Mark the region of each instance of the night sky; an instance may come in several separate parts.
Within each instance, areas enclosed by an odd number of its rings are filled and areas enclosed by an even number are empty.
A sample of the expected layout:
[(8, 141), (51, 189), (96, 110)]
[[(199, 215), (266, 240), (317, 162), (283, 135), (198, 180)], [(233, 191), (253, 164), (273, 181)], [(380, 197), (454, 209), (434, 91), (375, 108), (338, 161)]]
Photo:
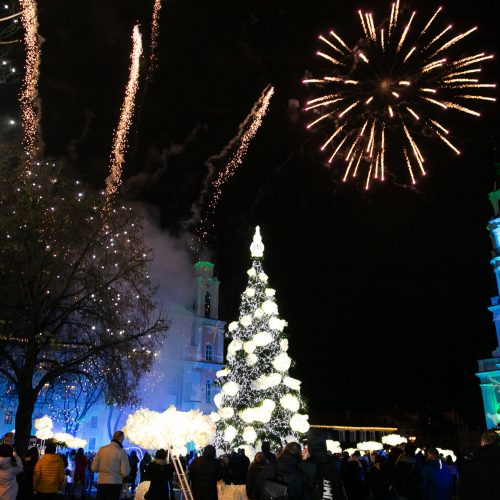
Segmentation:
[[(309, 400), (311, 420), (327, 424), (332, 413), (343, 409), (372, 410), (379, 408), (456, 408), (473, 424), (483, 424), (481, 394), (474, 373), (477, 359), (490, 356), (497, 342), (487, 306), (496, 286), (489, 263), (491, 247), (486, 226), (491, 213), (487, 196), (494, 184), (495, 141), (500, 149), (500, 124), (498, 104), (481, 106), (483, 117), (452, 120), (453, 130), (463, 154), (458, 158), (443, 145), (425, 141), (429, 175), (411, 189), (404, 174), (365, 191), (362, 184), (340, 182), (340, 171), (328, 168), (318, 149), (318, 138), (304, 129), (308, 119), (301, 111), (309, 91), (300, 83), (307, 71), (319, 71), (317, 35), (334, 27), (349, 42), (361, 35), (356, 9), (372, 9), (378, 19), (390, 12), (390, 3), (311, 0), (304, 2), (282, 0), (193, 2), (189, 0), (165, 0), (161, 13), (159, 59), (154, 77), (146, 86), (149, 28), (153, 0), (40, 0), (40, 33), (44, 38), (40, 87), (43, 112), (42, 126), (46, 154), (70, 163), (85, 180), (100, 188), (107, 174), (108, 157), (129, 70), (130, 36), (135, 21), (140, 22), (146, 51), (137, 109), (124, 174), (123, 192), (129, 199), (148, 204), (158, 212), (160, 226), (175, 237), (182, 237), (192, 205), (198, 198), (206, 172), (205, 161), (227, 144), (267, 84), (276, 87), (270, 109), (239, 170), (226, 186), (217, 211), (211, 247), (221, 285), (220, 317), (229, 322), (237, 318), (239, 295), (245, 288), (253, 226), (260, 224), (266, 248), (264, 265), (276, 294), (281, 316), (289, 322), (290, 354), (296, 362), (294, 375), (303, 380), (303, 393)], [(460, 45), (469, 54), (497, 51), (499, 14), (498, 2), (478, 0), (466, 10), (453, 1), (446, 4), (440, 27), (453, 22), (458, 32), (479, 24), (480, 30)], [(499, 81), (498, 60), (484, 64), (484, 81)], [(436, 2), (418, 2), (420, 23), (436, 10)], [(16, 108), (14, 88), (1, 97), (14, 115)]]

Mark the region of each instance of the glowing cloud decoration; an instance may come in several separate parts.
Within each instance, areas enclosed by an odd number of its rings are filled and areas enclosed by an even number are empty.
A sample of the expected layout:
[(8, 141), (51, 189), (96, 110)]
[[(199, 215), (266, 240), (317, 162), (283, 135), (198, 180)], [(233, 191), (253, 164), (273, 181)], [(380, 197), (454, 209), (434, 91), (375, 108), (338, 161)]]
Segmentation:
[(377, 451), (383, 449), (383, 447), (382, 443), (372, 441), (368, 441), (366, 442), (362, 442), (357, 444), (357, 449), (361, 451), (370, 451), (368, 452)]
[(67, 433), (61, 433), (56, 433), (52, 436), (54, 440), (61, 443), (65, 443), (68, 448), (76, 449), (81, 448), (85, 448), (87, 445), (87, 441), (83, 439), (75, 437)]
[(36, 436), (38, 439), (45, 440), (52, 438), (54, 436), (53, 429), (53, 420), (48, 416), (46, 415), (36, 420), (35, 418), (34, 425), (36, 432)]
[(400, 444), (407, 443), (407, 439), (397, 434), (388, 434), (390, 435), (383, 436), (381, 440), (383, 444), (385, 444), (391, 446), (397, 446)]
[(176, 455), (184, 453), (186, 443), (193, 441), (197, 448), (202, 448), (213, 441), (215, 432), (214, 422), (210, 416), (206, 416), (196, 409), (186, 412), (178, 411), (172, 406), (162, 413), (144, 409), (139, 410), (128, 416), (125, 426), (123, 430), (127, 438), (132, 442), (146, 449), (172, 448), (172, 453)]
[(321, 144), (320, 151), (328, 151), (328, 164), (337, 161), (343, 165), (343, 180), (357, 176), (362, 170), (366, 190), (374, 180), (382, 181), (386, 179), (388, 153), (407, 170), (409, 182), (416, 184), (416, 174), (426, 175), (425, 160), (422, 147), (416, 137), (432, 137), (444, 144), (456, 154), (461, 153), (449, 137), (449, 126), (444, 127), (441, 117), (452, 118), (455, 111), (477, 117), (481, 114), (474, 108), (481, 102), (496, 101), (487, 92), (495, 87), (495, 83), (480, 83), (480, 63), (493, 58), (481, 51), (466, 57), (455, 45), (475, 33), (477, 26), (457, 35), (452, 34), (451, 25), (443, 29), (437, 25), (443, 8), (439, 7), (422, 28), (418, 28), (414, 12), (403, 13), (399, 8), (399, 0), (392, 4), (391, 17), (376, 25), (372, 13), (358, 12), (363, 33), (361, 41), (357, 35), (349, 45), (333, 30), (319, 37), (320, 49), (315, 54), (324, 61), (325, 67), (321, 76), (304, 78), (303, 83), (315, 87), (315, 95), (305, 103), (305, 111), (314, 115), (307, 125), (308, 129), (324, 126), (328, 131), (327, 139)]
[(142, 54), (142, 40), (138, 25), (134, 26), (132, 37), (133, 45), (131, 56), (131, 63), (129, 77), (125, 92), (125, 96), (121, 110), (118, 125), (114, 135), (113, 144), (110, 161), (110, 173), (106, 180), (106, 200), (108, 205), (121, 183), (122, 167), (127, 147), (128, 133), (132, 121), (135, 104), (135, 99), (138, 87), (140, 72), (140, 58)]
[(36, 157), (40, 152), (41, 143), (40, 134), (40, 106), (38, 94), (38, 84), (40, 72), (41, 53), (38, 32), (37, 3), (35, 0), (20, 0), (21, 14), (21, 22), (24, 29), (24, 41), (26, 56), (24, 77), (21, 92), (19, 98), (21, 109), (21, 120), (24, 133), (23, 145), (28, 159), (28, 175), (29, 173), (29, 165)]
[(327, 451), (331, 452), (333, 454), (340, 454), (342, 453), (342, 449), (340, 445), (340, 442), (331, 440), (326, 440), (326, 445)]

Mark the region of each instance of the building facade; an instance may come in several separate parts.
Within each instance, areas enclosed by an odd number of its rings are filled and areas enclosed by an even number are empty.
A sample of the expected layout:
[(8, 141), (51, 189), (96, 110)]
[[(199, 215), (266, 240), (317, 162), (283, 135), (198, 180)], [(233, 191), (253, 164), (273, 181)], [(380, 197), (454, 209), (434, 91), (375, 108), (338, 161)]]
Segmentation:
[(498, 426), (500, 421), (500, 211), (499, 207), (500, 195), (500, 190), (496, 190), (490, 194), (489, 198), (493, 206), (494, 217), (489, 221), (488, 226), (493, 247), (491, 264), (496, 278), (497, 294), (491, 298), (491, 304), (489, 308), (492, 314), (497, 338), (497, 345), (490, 358), (478, 360), (479, 370), (476, 374), (480, 380), (480, 384), (483, 400), (486, 424), (486, 428), (492, 428)]

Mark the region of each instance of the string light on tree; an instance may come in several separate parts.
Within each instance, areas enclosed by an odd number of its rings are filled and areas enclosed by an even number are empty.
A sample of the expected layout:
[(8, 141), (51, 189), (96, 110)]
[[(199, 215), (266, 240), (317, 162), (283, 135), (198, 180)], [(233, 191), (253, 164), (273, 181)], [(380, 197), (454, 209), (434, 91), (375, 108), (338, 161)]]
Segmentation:
[(251, 452), (257, 440), (269, 440), (279, 444), (292, 440), (299, 440), (301, 435), (308, 431), (309, 425), (304, 403), (300, 395), (300, 380), (289, 377), (288, 371), (293, 362), (287, 353), (288, 341), (283, 331), (287, 323), (278, 316), (278, 307), (275, 300), (275, 290), (268, 286), (268, 278), (263, 269), (264, 246), (258, 225), (251, 246), (252, 266), (248, 273), (248, 285), (242, 294), (238, 321), (230, 322), (228, 329), (231, 340), (228, 346), (227, 357), (227, 367), (217, 372), (218, 382), (222, 389), (220, 393), (215, 396), (214, 401), (219, 410), (211, 416), (217, 427), (216, 443), (219, 448), (227, 450), (246, 445)]

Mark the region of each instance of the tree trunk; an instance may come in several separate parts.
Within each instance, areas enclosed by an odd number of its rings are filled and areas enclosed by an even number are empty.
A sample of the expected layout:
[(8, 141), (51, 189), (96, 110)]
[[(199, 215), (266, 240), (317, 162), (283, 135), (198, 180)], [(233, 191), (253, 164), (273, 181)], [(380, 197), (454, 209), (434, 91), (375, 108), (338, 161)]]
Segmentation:
[(21, 457), (23, 457), (28, 448), (31, 434), (32, 420), (36, 399), (35, 391), (31, 388), (25, 388), (18, 391), (18, 405), (15, 420), (15, 443), (16, 453)]

